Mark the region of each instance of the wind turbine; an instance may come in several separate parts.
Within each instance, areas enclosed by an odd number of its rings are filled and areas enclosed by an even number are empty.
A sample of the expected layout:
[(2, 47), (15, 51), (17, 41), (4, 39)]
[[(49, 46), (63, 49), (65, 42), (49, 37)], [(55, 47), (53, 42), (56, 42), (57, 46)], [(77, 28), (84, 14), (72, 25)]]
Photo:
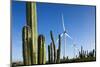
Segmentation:
[[(64, 23), (64, 19), (63, 14), (61, 14), (62, 20), (63, 31), (64, 32), (60, 34), (61, 38), (64, 36), (64, 58), (66, 55), (66, 41), (67, 37), (71, 39), (72, 40), (74, 44), (73, 45), (74, 50), (78, 50), (79, 52), (79, 50), (76, 46), (76, 45), (71, 37), (66, 31), (66, 29)], [(59, 38), (58, 40), (57, 38), (57, 44), (58, 42)], [(75, 53), (74, 54), (75, 56)]]
[(62, 13), (61, 17), (62, 15), (62, 21), (63, 29), (63, 33), (61, 35), (61, 39), (64, 35), (64, 57), (66, 57), (66, 39), (68, 36), (71, 40), (72, 39), (66, 31), (66, 29), (64, 23), (64, 18)]
[[(61, 39), (63, 35), (64, 37), (64, 43), (65, 41), (64, 46), (64, 56), (66, 56), (66, 38), (68, 37), (74, 42), (70, 35), (66, 32), (66, 29), (64, 23), (64, 18), (62, 13), (62, 23), (64, 32), (61, 34)], [(75, 42), (73, 45), (74, 49), (75, 50), (79, 51), (78, 47), (77, 49)], [(76, 54), (75, 52), (74, 55)]]
[(74, 54), (74, 58), (76, 55), (76, 51), (80, 52), (79, 51), (78, 47), (77, 49), (75, 42), (73, 45), (74, 51), (73, 50)]

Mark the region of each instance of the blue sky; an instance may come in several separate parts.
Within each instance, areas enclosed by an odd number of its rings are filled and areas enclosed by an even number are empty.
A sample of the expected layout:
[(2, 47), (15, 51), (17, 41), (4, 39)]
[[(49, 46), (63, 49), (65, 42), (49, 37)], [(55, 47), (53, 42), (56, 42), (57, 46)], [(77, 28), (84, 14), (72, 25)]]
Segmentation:
[[(49, 43), (50, 45), (51, 40), (50, 35), (50, 30), (54, 31), (53, 32), (55, 42), (58, 36), (58, 34), (62, 33), (63, 31), (62, 21), (61, 17), (61, 13), (63, 13), (64, 21), (67, 32), (73, 39), (78, 49), (80, 49), (81, 46), (83, 46), (84, 50), (89, 50), (89, 51), (95, 48), (95, 6), (86, 6), (66, 4), (67, 5), (63, 4), (58, 4), (42, 3), (37, 3), (37, 18), (38, 30), (38, 34), (43, 34), (45, 36), (46, 42), (46, 53), (48, 57), (47, 50), (48, 52), (47, 48)], [(26, 25), (26, 13), (25, 2), (23, 2), (13, 1), (12, 4), (12, 24), (11, 22), (12, 26), (12, 60), (15, 61), (21, 61), (23, 60), (22, 55), (22, 27)], [(74, 53), (75, 52), (77, 55), (78, 51), (76, 50), (74, 51), (73, 44), (73, 41), (69, 38), (67, 36), (66, 55), (70, 57), (70, 58), (74, 56), (73, 52)], [(63, 55), (63, 50), (64, 46), (63, 39), (62, 37), (61, 55), (61, 58)], [(56, 43), (56, 47), (58, 47), (57, 45)]]

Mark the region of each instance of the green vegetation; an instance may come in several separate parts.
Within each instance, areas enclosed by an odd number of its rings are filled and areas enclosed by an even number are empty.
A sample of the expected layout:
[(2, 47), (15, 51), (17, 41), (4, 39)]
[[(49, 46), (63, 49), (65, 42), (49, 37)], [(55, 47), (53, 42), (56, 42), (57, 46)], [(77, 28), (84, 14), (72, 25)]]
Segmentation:
[[(59, 38), (58, 49), (56, 48), (54, 40), (52, 31), (50, 31), (51, 41), (49, 46), (48, 44), (48, 61), (46, 61), (46, 50), (45, 43), (45, 39), (44, 35), (39, 35), (38, 38), (38, 42), (37, 40), (38, 44), (38, 51), (37, 49), (38, 54), (37, 52), (38, 56), (37, 58), (38, 60), (38, 64), (41, 64), (39, 65), (44, 64), (55, 64), (64, 63), (68, 63), (83, 62), (96, 61), (96, 53), (95, 49), (91, 50), (90, 52), (86, 51), (83, 50), (83, 46), (81, 46), (81, 50), (79, 50), (79, 52), (76, 56), (76, 57), (69, 59), (69, 57), (68, 56), (63, 58), (62, 60), (60, 56), (61, 54), (61, 38), (59, 34)], [(11, 65), (16, 66), (30, 65), (34, 65), (35, 64), (31, 64), (30, 60), (31, 62), (31, 56), (30, 58), (31, 54), (31, 51), (28, 50), (28, 48), (31, 49), (30, 43), (31, 39), (30, 36), (31, 38), (31, 34), (28, 32), (30, 32), (30, 28), (28, 26), (24, 26), (23, 31), (23, 47), (24, 45), (23, 50), (24, 48), (23, 55), (24, 53), (23, 58), (24, 59), (23, 63), (19, 64), (20, 63), (14, 63)], [(27, 58), (27, 62), (26, 60)]]
[(45, 64), (46, 62), (46, 50), (45, 43), (45, 39), (43, 35), (39, 35), (38, 40), (38, 64)]
[[(77, 57), (76, 55), (76, 58), (69, 59), (67, 56), (66, 61), (63, 61), (63, 59), (61, 59), (61, 63), (72, 63), (79, 62), (83, 62), (96, 61), (96, 57), (95, 53), (96, 53), (94, 49), (88, 53), (84, 53), (84, 50), (83, 50), (79, 52), (79, 56)], [(87, 52), (88, 52), (88, 51), (87, 50)], [(82, 52), (82, 53), (81, 54), (81, 52)]]
[(28, 26), (24, 26), (22, 32), (23, 39), (22, 37), (23, 45), (23, 55), (24, 59), (23, 57), (24, 63), (26, 65), (31, 65), (31, 50), (29, 49), (31, 45), (30, 46), (31, 40), (31, 34), (30, 27)]

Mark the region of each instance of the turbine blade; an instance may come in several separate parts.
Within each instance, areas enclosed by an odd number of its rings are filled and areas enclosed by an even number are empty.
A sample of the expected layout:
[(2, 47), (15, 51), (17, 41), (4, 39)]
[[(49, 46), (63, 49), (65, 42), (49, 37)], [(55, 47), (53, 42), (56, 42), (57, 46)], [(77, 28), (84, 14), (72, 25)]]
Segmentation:
[(65, 27), (64, 22), (63, 13), (62, 16), (62, 21), (63, 29), (65, 32)]
[(66, 32), (65, 35), (69, 37), (71, 39), (72, 39)]

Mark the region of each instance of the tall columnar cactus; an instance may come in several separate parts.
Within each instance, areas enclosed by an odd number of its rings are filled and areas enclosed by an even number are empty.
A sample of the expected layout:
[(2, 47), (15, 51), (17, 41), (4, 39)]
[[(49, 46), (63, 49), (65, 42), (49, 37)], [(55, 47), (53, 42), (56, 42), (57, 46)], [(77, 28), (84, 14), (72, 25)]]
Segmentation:
[(46, 62), (46, 50), (45, 43), (45, 39), (43, 35), (39, 35), (38, 40), (38, 64), (45, 64)]
[(83, 58), (83, 46), (81, 46), (81, 53), (82, 57), (80, 58)]
[(84, 56), (84, 51), (82, 45), (81, 47), (81, 51), (79, 51), (79, 57), (82, 59)]
[(56, 48), (53, 36), (52, 31), (50, 31), (51, 38), (53, 46), (54, 54), (54, 63), (56, 63), (57, 57)]
[(23, 57), (24, 65), (31, 65), (31, 53), (30, 49), (31, 43), (30, 45), (31, 41), (31, 33), (30, 29), (31, 31), (30, 27), (26, 26), (24, 26), (22, 31), (22, 35), (23, 47)]
[(37, 46), (38, 48), (37, 44), (38, 46), (37, 42), (38, 44), (37, 40), (38, 42), (37, 35), (38, 35), (37, 32), (37, 21), (36, 8), (36, 3), (34, 2), (26, 2), (26, 20), (27, 18), (26, 22), (27, 20), (27, 25), (31, 28), (31, 32), (32, 36), (31, 35), (32, 41), (32, 48), (31, 46), (32, 52), (32, 57), (31, 55), (32, 60), (32, 64), (37, 64), (38, 60), (37, 62), (38, 54), (37, 56), (38, 52), (37, 54), (38, 49)]
[(46, 64), (46, 49), (45, 42), (45, 38), (42, 34), (42, 43), (43, 41), (42, 46), (42, 64)]
[(50, 57), (51, 54), (50, 50), (51, 52), (50, 47), (50, 45), (48, 45), (48, 63), (52, 62), (51, 61), (51, 55)]
[(54, 52), (53, 45), (54, 44), (50, 43), (50, 53), (51, 51), (50, 56), (51, 58), (50, 59), (51, 61), (49, 62), (54, 63)]
[(41, 34), (38, 38), (38, 64), (42, 64), (42, 37)]
[(61, 46), (61, 38), (59, 34), (59, 44), (57, 52), (57, 63), (60, 63), (60, 58)]

